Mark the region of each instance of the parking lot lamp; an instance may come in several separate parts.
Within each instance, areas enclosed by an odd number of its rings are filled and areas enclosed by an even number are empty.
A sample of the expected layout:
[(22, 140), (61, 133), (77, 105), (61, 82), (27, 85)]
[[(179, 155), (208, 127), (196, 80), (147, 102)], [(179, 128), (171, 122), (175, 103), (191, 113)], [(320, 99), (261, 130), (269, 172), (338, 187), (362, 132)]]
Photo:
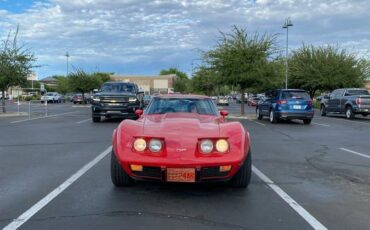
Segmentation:
[(67, 69), (67, 73), (66, 71), (67, 75), (65, 76), (68, 76), (69, 72), (69, 58), (70, 56), (68, 52), (66, 52), (65, 57), (66, 55), (67, 63), (67, 67), (66, 65)]
[(288, 17), (285, 21), (285, 22), (282, 28), (286, 29), (286, 59), (285, 61), (286, 69), (285, 78), (286, 76), (285, 83), (285, 87), (287, 90), (288, 86), (288, 31), (290, 26), (294, 26), (293, 25), (290, 18)]

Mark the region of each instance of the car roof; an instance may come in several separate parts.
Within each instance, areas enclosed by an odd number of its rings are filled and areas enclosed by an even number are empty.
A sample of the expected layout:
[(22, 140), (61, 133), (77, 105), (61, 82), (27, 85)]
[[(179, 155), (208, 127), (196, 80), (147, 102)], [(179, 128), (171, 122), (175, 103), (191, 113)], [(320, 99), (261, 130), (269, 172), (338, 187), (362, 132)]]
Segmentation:
[(187, 94), (156, 94), (158, 95), (153, 95), (153, 97), (168, 99), (171, 98), (178, 98), (182, 99), (180, 98), (193, 99), (206, 99), (210, 97), (203, 95)]

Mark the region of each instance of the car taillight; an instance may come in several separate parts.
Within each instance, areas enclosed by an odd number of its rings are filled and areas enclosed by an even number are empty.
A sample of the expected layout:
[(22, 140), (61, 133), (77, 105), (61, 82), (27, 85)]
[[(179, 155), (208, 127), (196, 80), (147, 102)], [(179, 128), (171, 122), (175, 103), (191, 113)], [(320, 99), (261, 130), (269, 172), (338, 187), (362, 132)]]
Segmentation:
[(357, 105), (361, 105), (362, 101), (361, 98), (356, 98), (356, 103)]
[(312, 106), (313, 104), (312, 100), (308, 100), (307, 103), (309, 106)]
[(282, 105), (283, 104), (287, 104), (287, 101), (285, 100), (277, 100), (277, 104)]

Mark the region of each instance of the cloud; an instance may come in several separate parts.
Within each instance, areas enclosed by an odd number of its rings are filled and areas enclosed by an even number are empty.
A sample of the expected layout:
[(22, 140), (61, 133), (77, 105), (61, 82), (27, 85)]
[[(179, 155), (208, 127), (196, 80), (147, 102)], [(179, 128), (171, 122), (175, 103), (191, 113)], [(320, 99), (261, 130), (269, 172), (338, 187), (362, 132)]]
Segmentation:
[(34, 51), (42, 67), (36, 70), (42, 78), (48, 75), (65, 73), (65, 51), (71, 53), (71, 64), (93, 72), (98, 65), (100, 70), (121, 73), (129, 72), (141, 74), (157, 74), (161, 69), (176, 66), (188, 72), (193, 59), (199, 58), (198, 49), (206, 50), (213, 47), (220, 31), (229, 31), (232, 25), (245, 27), (252, 32), (256, 31), (280, 34), (281, 46), (284, 46), (285, 32), (281, 27), (286, 17), (291, 16), (294, 26), (290, 28), (289, 43), (293, 49), (304, 43), (319, 45), (331, 43), (342, 44), (347, 47), (349, 43), (354, 46), (353, 50), (367, 57), (370, 50), (368, 26), (370, 22), (370, 6), (366, 0), (334, 0), (330, 1), (310, 0), (229, 0), (201, 0), (197, 1), (185, 0), (164, 1), (110, 0), (82, 0), (76, 1), (53, 0), (46, 2), (34, 2), (33, 6), (20, 13), (13, 13), (0, 9), (0, 31), (2, 38), (19, 23), (20, 27), (20, 40)]

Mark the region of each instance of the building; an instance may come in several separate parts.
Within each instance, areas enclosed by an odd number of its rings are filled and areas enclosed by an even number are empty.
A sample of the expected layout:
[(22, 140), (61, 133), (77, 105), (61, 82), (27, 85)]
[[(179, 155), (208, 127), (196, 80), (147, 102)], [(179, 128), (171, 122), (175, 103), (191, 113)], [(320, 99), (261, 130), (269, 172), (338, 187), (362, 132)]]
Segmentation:
[(173, 87), (175, 78), (177, 77), (176, 74), (171, 74), (167, 75), (148, 76), (130, 75), (111, 75), (111, 77), (112, 81), (116, 81), (131, 82), (136, 83), (139, 87), (139, 88), (145, 92), (145, 94), (164, 93), (172, 93), (173, 91)]
[(57, 79), (54, 77), (47, 77), (45, 78), (44, 78), (40, 80), (39, 81), (39, 82), (44, 84), (50, 87), (56, 87), (57, 85)]

